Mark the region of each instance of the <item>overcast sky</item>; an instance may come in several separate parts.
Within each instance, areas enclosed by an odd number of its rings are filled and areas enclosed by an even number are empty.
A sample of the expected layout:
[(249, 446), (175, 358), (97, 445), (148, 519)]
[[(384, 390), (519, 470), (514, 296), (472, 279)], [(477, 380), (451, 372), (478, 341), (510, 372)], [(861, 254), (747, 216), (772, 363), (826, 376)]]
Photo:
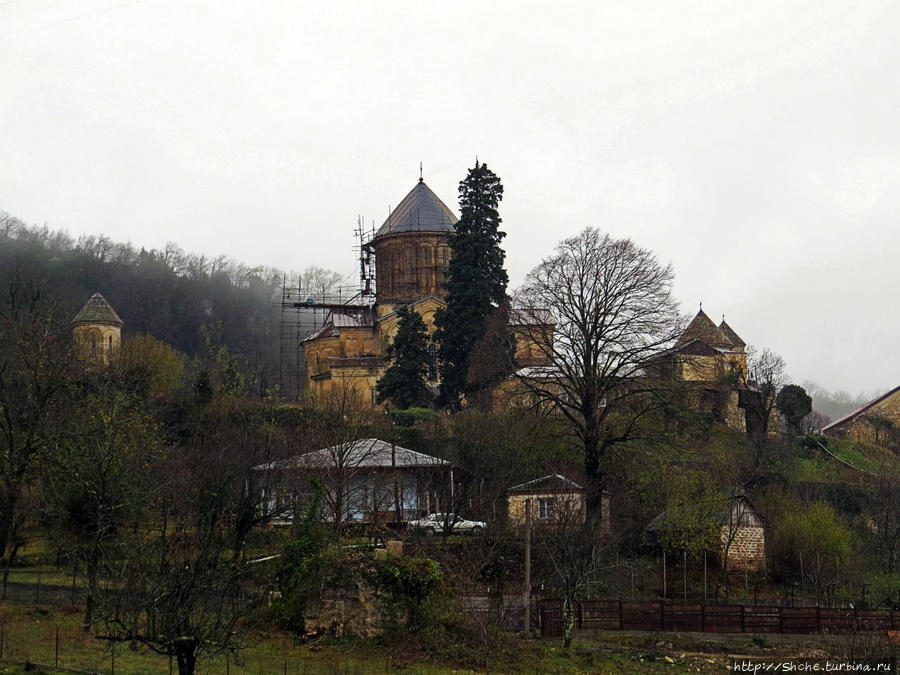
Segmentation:
[(781, 352), (795, 381), (813, 380), (828, 388), (876, 394), (900, 384), (897, 253), (900, 249), (900, 4), (885, 2), (687, 0), (575, 2), (279, 2), (216, 0), (0, 0), (0, 208), (28, 222), (160, 248), (172, 240), (187, 250), (295, 270), (314, 264), (354, 275), (353, 231), (359, 216), (377, 227), (417, 181), (421, 160), (427, 184), (457, 213), (457, 185), (477, 156), (499, 174), (506, 189), (502, 207), (512, 287), (560, 240), (590, 225), (638, 242), (675, 267), (677, 296), (685, 313), (695, 314), (699, 303), (716, 321), (723, 315), (746, 342)]

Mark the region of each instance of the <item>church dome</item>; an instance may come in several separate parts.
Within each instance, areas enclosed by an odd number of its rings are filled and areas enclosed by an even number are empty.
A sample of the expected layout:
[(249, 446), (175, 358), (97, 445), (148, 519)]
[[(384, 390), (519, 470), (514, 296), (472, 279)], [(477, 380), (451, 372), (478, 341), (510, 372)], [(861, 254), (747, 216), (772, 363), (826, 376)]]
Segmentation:
[(458, 218), (426, 184), (420, 179), (416, 185), (396, 207), (375, 234), (376, 239), (388, 235), (409, 232), (453, 232)]

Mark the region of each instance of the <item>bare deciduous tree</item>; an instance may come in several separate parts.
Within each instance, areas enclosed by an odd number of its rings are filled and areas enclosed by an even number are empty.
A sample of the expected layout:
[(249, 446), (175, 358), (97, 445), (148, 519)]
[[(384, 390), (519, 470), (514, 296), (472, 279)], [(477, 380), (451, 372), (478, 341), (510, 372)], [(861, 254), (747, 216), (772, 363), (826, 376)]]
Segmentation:
[[(671, 266), (661, 264), (652, 253), (627, 240), (616, 240), (591, 227), (557, 245), (555, 252), (529, 273), (516, 298), (519, 313), (532, 327), (524, 326), (520, 329), (548, 365), (519, 371), (520, 380), (537, 398), (547, 402), (566, 418), (583, 451), (586, 474), (589, 480), (591, 511), (596, 513), (604, 478), (601, 460), (612, 445), (630, 439), (644, 415), (657, 407), (660, 382), (645, 371), (646, 362), (666, 348), (681, 332), (676, 302), (672, 295), (673, 272)], [(547, 330), (548, 312), (556, 330)]]
[(4, 566), (3, 579), (4, 595), (10, 566), (23, 542), (22, 533), (30, 500), (28, 494), (34, 483), (39, 458), (48, 445), (47, 440), (55, 421), (62, 417), (59, 407), (75, 363), (65, 341), (60, 338), (60, 327), (40, 288), (16, 272), (9, 280), (0, 299), (0, 557)]
[(747, 430), (756, 447), (755, 466), (759, 468), (765, 443), (771, 432), (778, 393), (788, 381), (785, 362), (781, 356), (769, 349), (757, 351), (751, 346), (748, 350), (748, 371), (746, 382), (745, 404), (747, 409)]
[[(569, 498), (559, 495), (551, 505), (541, 506), (545, 516), (538, 520), (535, 526), (535, 537), (537, 553), (546, 556), (553, 573), (549, 581), (550, 587), (556, 587), (563, 597), (564, 646), (568, 648), (571, 644), (575, 620), (576, 603), (603, 569), (602, 554), (606, 544), (599, 524), (586, 519), (584, 502), (577, 498)], [(534, 514), (538, 505), (530, 504)]]
[(309, 266), (299, 275), (299, 280), (301, 292), (309, 294), (311, 296), (319, 296), (323, 299), (336, 291), (340, 282), (342, 277), (339, 273), (316, 266)]
[(832, 418), (817, 411), (813, 410), (800, 421), (799, 429), (801, 433), (805, 434), (818, 433), (833, 420)]
[(882, 467), (881, 475), (874, 478), (871, 492), (872, 496), (872, 508), (871, 513), (872, 525), (875, 536), (875, 547), (885, 573), (891, 574), (897, 570), (900, 553), (900, 477), (890, 466)]

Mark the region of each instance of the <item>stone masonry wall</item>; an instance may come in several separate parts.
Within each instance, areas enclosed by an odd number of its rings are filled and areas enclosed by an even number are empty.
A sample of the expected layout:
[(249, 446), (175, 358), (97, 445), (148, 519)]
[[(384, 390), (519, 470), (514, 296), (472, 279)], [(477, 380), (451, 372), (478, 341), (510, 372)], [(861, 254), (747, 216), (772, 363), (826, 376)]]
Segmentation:
[[(760, 526), (742, 526), (737, 529), (728, 551), (727, 570), (742, 571), (761, 571), (765, 569), (765, 535), (764, 528)], [(721, 535), (722, 545), (722, 555), (724, 556), (729, 533), (729, 526), (723, 526)]]

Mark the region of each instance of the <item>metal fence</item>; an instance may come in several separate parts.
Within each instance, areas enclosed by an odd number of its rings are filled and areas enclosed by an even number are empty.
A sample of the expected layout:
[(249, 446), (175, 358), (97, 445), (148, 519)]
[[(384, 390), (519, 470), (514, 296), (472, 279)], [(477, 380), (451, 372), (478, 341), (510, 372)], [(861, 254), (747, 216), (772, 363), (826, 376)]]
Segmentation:
[[(717, 605), (658, 602), (625, 602), (614, 600), (592, 600), (575, 603), (576, 628), (594, 630), (673, 631), (806, 634), (817, 633), (843, 634), (864, 631), (885, 631), (900, 629), (900, 610), (872, 610), (851, 608), (791, 607), (756, 605)], [(563, 602), (559, 599), (542, 599), (540, 603), (540, 621), (542, 636), (558, 637), (563, 634)]]

